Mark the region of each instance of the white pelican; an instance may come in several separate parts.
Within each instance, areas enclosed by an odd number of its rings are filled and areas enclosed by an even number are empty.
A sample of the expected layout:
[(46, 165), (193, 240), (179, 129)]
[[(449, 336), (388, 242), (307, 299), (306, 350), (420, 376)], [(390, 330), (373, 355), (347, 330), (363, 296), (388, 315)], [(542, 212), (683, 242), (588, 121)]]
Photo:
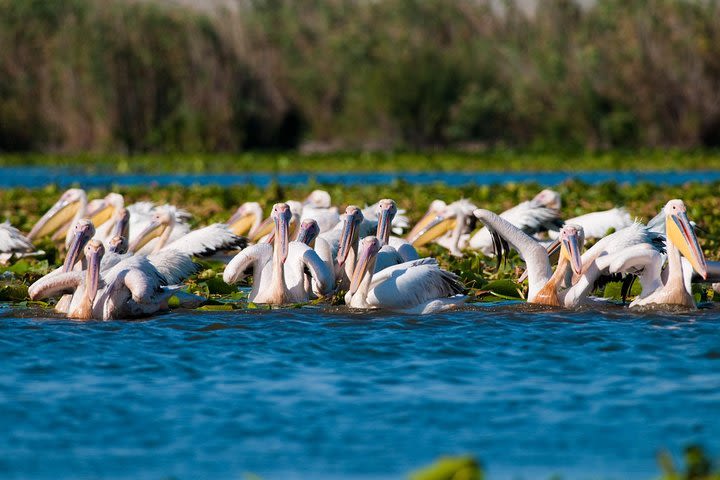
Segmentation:
[[(67, 317), (81, 320), (98, 319), (104, 320), (145, 316), (168, 309), (168, 301), (179, 289), (163, 286), (164, 278), (144, 256), (134, 256), (105, 271), (101, 271), (101, 263), (104, 252), (103, 244), (96, 240), (90, 240), (84, 249), (88, 268), (84, 271), (74, 271), (45, 276), (33, 284), (29, 289), (30, 299), (41, 299), (60, 294), (74, 292), (67, 313)], [(191, 296), (193, 305), (200, 301), (200, 297)], [(180, 298), (187, 299), (187, 295)]]
[[(558, 230), (563, 223), (560, 214), (560, 197), (558, 193), (551, 190), (544, 190), (531, 200), (523, 202), (516, 206), (501, 213), (500, 216), (524, 232), (530, 235), (550, 230)], [(492, 256), (494, 250), (492, 237), (487, 227), (482, 227), (469, 241), (468, 248), (479, 251), (488, 256)]]
[(271, 216), (275, 224), (273, 244), (260, 243), (246, 248), (230, 261), (223, 274), (223, 279), (226, 283), (233, 284), (243, 279), (247, 271), (251, 271), (253, 278), (253, 285), (249, 298), (251, 302), (277, 305), (307, 302), (311, 294), (307, 284), (305, 275), (307, 270), (322, 294), (329, 294), (332, 290), (332, 272), (327, 271), (326, 266), (316, 253), (307, 244), (289, 241), (290, 220), (292, 216), (289, 206), (285, 203), (274, 205)]
[[(600, 239), (607, 235), (610, 230), (619, 231), (635, 223), (625, 208), (614, 208), (608, 210), (589, 213), (566, 220), (566, 223), (582, 227), (585, 233), (585, 239)], [(560, 235), (556, 231), (549, 230), (547, 235), (554, 240)]]
[(312, 219), (316, 221), (321, 233), (329, 231), (340, 223), (340, 219), (339, 212), (337, 207), (332, 206), (330, 194), (326, 191), (322, 190), (315, 190), (308, 195), (303, 203), (303, 207), (300, 221), (308, 219)]
[(31, 255), (40, 254), (43, 252), (35, 252), (35, 248), (29, 239), (20, 233), (18, 229), (14, 227), (7, 220), (0, 224), (0, 264), (6, 264), (14, 257), (18, 258)]
[(78, 220), (84, 217), (88, 203), (87, 196), (84, 190), (73, 188), (64, 192), (59, 199), (38, 221), (31, 230), (27, 237), (31, 241), (50, 235), (63, 228), (68, 226), (67, 234), (65, 242), (66, 246), (69, 244), (72, 228)]
[[(631, 307), (651, 305), (675, 305), (692, 308), (696, 308), (695, 300), (688, 290), (686, 279), (688, 272), (684, 272), (682, 257), (685, 257), (695, 271), (705, 280), (708, 275), (708, 267), (703, 253), (688, 217), (686, 206), (682, 200), (675, 199), (668, 202), (663, 209), (665, 219), (666, 237), (667, 266), (665, 278), (660, 274), (657, 262), (651, 259), (648, 263), (655, 266), (654, 284), (643, 290), (640, 296), (631, 303)], [(633, 252), (627, 249), (612, 267), (617, 269), (626, 261), (633, 261)]]
[(228, 227), (235, 235), (253, 237), (257, 229), (263, 222), (263, 213), (262, 208), (258, 202), (244, 202), (237, 210), (226, 223)]
[[(305, 219), (300, 224), (297, 242), (308, 246), (313, 249), (325, 266), (325, 282), (329, 285), (335, 285), (335, 261), (333, 255), (332, 248), (328, 242), (322, 238), (319, 238), (320, 228), (314, 219)], [(313, 293), (317, 296), (322, 296), (328, 292), (323, 293), (321, 287), (316, 280), (307, 275), (306, 281), (312, 282), (311, 285)], [(286, 264), (293, 261), (292, 244)]]
[(420, 257), (414, 247), (406, 240), (401, 238), (390, 235), (393, 221), (398, 211), (397, 206), (395, 201), (390, 199), (383, 199), (378, 202), (378, 210), (377, 214), (378, 220), (376, 235), (384, 244), (395, 249), (400, 257), (405, 261), (415, 260)]
[(417, 223), (406, 238), (415, 247), (419, 247), (431, 242), (435, 242), (449, 250), (452, 256), (463, 257), (462, 251), (467, 247), (470, 238), (470, 234), (475, 228), (476, 218), (472, 213), (477, 207), (465, 198), (448, 204), (440, 200), (433, 201), (424, 217)]
[[(587, 277), (571, 288), (565, 288), (569, 282), (573, 272), (578, 275), (584, 274), (580, 252), (583, 241), (582, 228), (568, 225), (561, 229), (561, 252), (559, 264), (555, 272), (552, 271), (547, 251), (538, 241), (531, 237), (508, 221), (495, 213), (482, 209), (477, 209), (473, 213), (478, 219), (519, 252), (526, 264), (528, 277), (528, 302), (553, 306), (573, 307), (582, 303), (594, 284), (594, 280), (599, 276), (599, 272), (594, 271), (589, 274), (594, 278)], [(493, 241), (497, 245), (499, 241)], [(503, 252), (497, 252), (499, 256)]]
[[(162, 249), (175, 250), (194, 256), (208, 256), (220, 251), (242, 248), (246, 245), (246, 239), (233, 234), (225, 224), (218, 223), (194, 230), (179, 236), (174, 236), (174, 231), (177, 224), (177, 209), (169, 205), (155, 208), (153, 218), (145, 228), (134, 240), (130, 242), (129, 251), (133, 253), (157, 252)], [(155, 241), (152, 246), (147, 245), (150, 241)]]
[(364, 237), (356, 268), (352, 277), (350, 288), (345, 297), (346, 304), (351, 308), (378, 308), (398, 312), (414, 314), (426, 314), (458, 307), (465, 302), (464, 288), (459, 282), (457, 276), (440, 268), (435, 260), (430, 258), (416, 260), (389, 267), (375, 273), (375, 264), (382, 242), (374, 236)]
[[(406, 211), (402, 209), (398, 209), (392, 220), (392, 232), (400, 236), (404, 230), (408, 229), (410, 225), (408, 217), (405, 215)], [(379, 222), (380, 202), (378, 202), (372, 205), (366, 206), (362, 211), (365, 219), (371, 222)]]

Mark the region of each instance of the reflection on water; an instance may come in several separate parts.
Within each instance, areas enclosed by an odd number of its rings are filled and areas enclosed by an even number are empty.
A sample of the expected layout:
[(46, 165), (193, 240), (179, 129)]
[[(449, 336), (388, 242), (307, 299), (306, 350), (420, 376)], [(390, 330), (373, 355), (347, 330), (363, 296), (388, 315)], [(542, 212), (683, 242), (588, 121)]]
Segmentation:
[(472, 453), (485, 461), (490, 478), (546, 478), (557, 472), (568, 478), (652, 478), (656, 475), (655, 454), (663, 446), (677, 451), (691, 441), (705, 444), (712, 453), (720, 450), (720, 334), (720, 316), (714, 308), (690, 314), (631, 313), (619, 308), (566, 312), (516, 305), (500, 305), (426, 317), (311, 309), (234, 312), (178, 312), (144, 321), (75, 323), (61, 319), (18, 318), (23, 312), (4, 307), (0, 321), (0, 422), (4, 429), (0, 441), (0, 471), (8, 478), (240, 478), (242, 472), (255, 472), (267, 478), (395, 478), (444, 454)]
[(704, 183), (720, 181), (720, 171), (638, 172), (608, 171), (584, 172), (463, 172), (329, 173), (288, 173), (284, 174), (256, 173), (194, 174), (131, 174), (91, 173), (57, 168), (31, 167), (0, 167), (0, 187), (40, 187), (55, 183), (64, 188), (76, 184), (85, 188), (98, 187), (145, 185), (152, 183), (159, 185), (172, 185), (214, 184), (225, 186), (239, 184), (254, 184), (267, 187), (273, 180), (284, 185), (308, 184), (311, 180), (321, 184), (342, 184), (346, 185), (369, 184), (385, 184), (397, 181), (403, 181), (413, 184), (430, 184), (440, 182), (452, 186), (459, 186), (471, 184), (484, 185), (526, 182), (531, 181), (548, 186), (556, 185), (570, 179), (578, 179), (591, 184), (611, 181), (633, 184), (641, 182), (649, 182), (660, 185), (679, 185), (689, 182), (699, 182)]

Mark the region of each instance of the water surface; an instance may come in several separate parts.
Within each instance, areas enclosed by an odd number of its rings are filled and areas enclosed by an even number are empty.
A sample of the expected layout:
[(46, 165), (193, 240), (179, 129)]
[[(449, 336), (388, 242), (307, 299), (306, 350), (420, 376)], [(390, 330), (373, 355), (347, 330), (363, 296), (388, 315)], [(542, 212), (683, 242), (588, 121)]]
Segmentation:
[(578, 179), (591, 184), (613, 181), (620, 183), (633, 184), (648, 182), (658, 185), (680, 185), (690, 182), (708, 183), (720, 180), (720, 171), (587, 171), (543, 172), (392, 172), (371, 173), (365, 172), (344, 173), (340, 172), (322, 173), (254, 173), (190, 174), (125, 174), (102, 172), (89, 172), (71, 169), (38, 167), (0, 167), (0, 188), (24, 186), (29, 187), (39, 187), (56, 184), (64, 188), (74, 185), (85, 187), (109, 188), (114, 185), (122, 186), (145, 185), (205, 185), (209, 184), (225, 186), (241, 184), (253, 184), (264, 187), (275, 181), (283, 185), (303, 185), (313, 181), (320, 184), (338, 184), (347, 185), (370, 184), (378, 185), (401, 181), (413, 184), (445, 183), (450, 186), (507, 184), (533, 181), (545, 186), (553, 186), (571, 179)]
[(692, 314), (633, 314), (624, 310), (565, 312), (504, 305), (424, 317), (314, 309), (231, 312), (176, 312), (144, 321), (76, 323), (62, 319), (36, 319), (37, 312), (3, 307), (0, 311), (0, 425), (0, 470), (5, 478), (59, 478), (148, 479), (240, 478), (243, 472), (254, 472), (266, 478), (375, 479), (395, 478), (444, 454), (472, 453), (485, 461), (491, 479), (546, 478), (555, 473), (578, 479), (656, 477), (655, 453), (664, 446), (677, 453), (687, 442), (701, 442), (716, 454), (720, 449), (720, 311), (712, 309)]

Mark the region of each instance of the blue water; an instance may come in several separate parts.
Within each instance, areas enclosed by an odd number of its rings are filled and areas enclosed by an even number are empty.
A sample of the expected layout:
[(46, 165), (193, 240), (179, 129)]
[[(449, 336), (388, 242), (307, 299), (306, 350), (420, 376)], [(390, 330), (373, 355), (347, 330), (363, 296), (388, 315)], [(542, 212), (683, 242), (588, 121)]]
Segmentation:
[(355, 173), (293, 173), (281, 174), (257, 173), (191, 174), (133, 174), (95, 173), (58, 168), (32, 167), (0, 167), (0, 188), (21, 186), (38, 187), (55, 184), (64, 188), (77, 184), (85, 188), (95, 187), (106, 188), (116, 185), (121, 186), (146, 185), (202, 185), (211, 184), (225, 186), (241, 184), (255, 184), (264, 188), (274, 181), (284, 185), (303, 185), (313, 181), (322, 184), (341, 184), (346, 185), (369, 184), (386, 184), (397, 181), (403, 181), (413, 184), (429, 184), (441, 182), (451, 186), (461, 186), (470, 184), (485, 185), (528, 182), (532, 181), (547, 186), (553, 186), (570, 179), (578, 179), (591, 184), (613, 181), (631, 184), (649, 182), (659, 185), (681, 185), (688, 182), (699, 182), (704, 183), (720, 181), (720, 171), (635, 172), (631, 171), (527, 172), (491, 172)]
[(490, 479), (545, 478), (556, 472), (569, 479), (656, 478), (655, 453), (665, 447), (677, 454), (688, 442), (700, 442), (717, 455), (720, 451), (720, 309), (709, 309), (690, 314), (640, 314), (617, 308), (573, 312), (533, 309), (523, 305), (498, 305), (427, 317), (312, 309), (234, 312), (176, 312), (144, 321), (75, 323), (61, 319), (35, 319), (39, 312), (2, 306), (0, 324), (0, 471), (3, 478), (193, 479), (198, 478), (242, 478), (243, 472), (253, 472), (267, 479), (397, 478), (443, 454), (472, 453), (487, 465)]

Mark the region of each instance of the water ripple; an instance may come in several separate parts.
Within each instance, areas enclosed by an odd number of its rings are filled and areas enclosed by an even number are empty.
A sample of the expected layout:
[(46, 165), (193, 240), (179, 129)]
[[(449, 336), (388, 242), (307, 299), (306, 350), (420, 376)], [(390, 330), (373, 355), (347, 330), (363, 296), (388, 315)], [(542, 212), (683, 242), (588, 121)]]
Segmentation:
[(547, 477), (556, 472), (572, 478), (624, 478), (634, 475), (655, 477), (654, 453), (661, 447), (679, 450), (686, 442), (700, 442), (717, 452), (720, 444), (715, 434), (720, 428), (719, 312), (712, 308), (682, 315), (655, 312), (635, 313), (613, 306), (569, 312), (512, 303), (479, 306), (450, 314), (417, 317), (366, 312), (357, 315), (339, 308), (220, 312), (178, 312), (139, 322), (74, 322), (56, 318), (26, 318), (27, 312), (4, 308), (0, 328), (0, 421), (3, 426), (0, 467), (7, 478), (230, 478), (250, 470), (268, 478), (394, 478), (443, 454), (471, 452), (487, 462), (492, 478)]

